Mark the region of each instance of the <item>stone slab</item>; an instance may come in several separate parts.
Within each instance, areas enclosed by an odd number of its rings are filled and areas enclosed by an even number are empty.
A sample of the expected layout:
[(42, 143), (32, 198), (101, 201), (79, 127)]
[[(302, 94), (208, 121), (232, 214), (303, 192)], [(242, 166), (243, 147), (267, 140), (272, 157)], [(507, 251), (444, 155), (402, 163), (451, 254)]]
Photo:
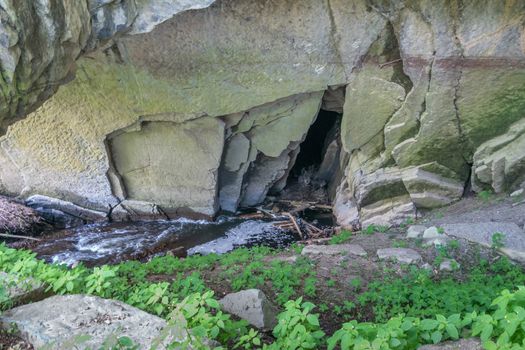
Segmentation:
[(328, 256), (339, 255), (352, 255), (357, 256), (366, 257), (367, 255), (366, 251), (359, 245), (351, 244), (340, 244), (336, 245), (309, 245), (305, 246), (300, 254), (310, 256), (324, 255)]
[(412, 249), (406, 248), (385, 248), (377, 250), (377, 255), (380, 260), (396, 260), (397, 262), (409, 264), (420, 262), (422, 259), (419, 253)]
[(499, 250), (510, 258), (521, 262), (525, 262), (525, 231), (516, 224), (512, 222), (481, 222), (479, 223), (470, 223), (448, 224), (443, 225), (446, 234), (452, 236), (474, 242), (487, 247), (492, 247), (493, 243), (492, 238), (495, 233), (500, 233), (504, 235), (503, 240), (503, 246)]

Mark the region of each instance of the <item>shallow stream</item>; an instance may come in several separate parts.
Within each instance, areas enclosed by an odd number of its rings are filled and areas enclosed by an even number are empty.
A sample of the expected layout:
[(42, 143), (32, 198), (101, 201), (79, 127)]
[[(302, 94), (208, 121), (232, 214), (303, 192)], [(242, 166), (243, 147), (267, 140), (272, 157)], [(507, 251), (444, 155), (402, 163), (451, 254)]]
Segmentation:
[(37, 253), (38, 257), (50, 262), (72, 265), (82, 262), (88, 266), (116, 263), (125, 260), (136, 259), (143, 260), (156, 255), (160, 255), (170, 252), (177, 256), (183, 256), (197, 254), (224, 253), (243, 246), (264, 245), (274, 247), (283, 247), (298, 239), (294, 234), (275, 228), (271, 222), (263, 220), (250, 220), (227, 217), (221, 217), (217, 220), (212, 222), (183, 219), (168, 221), (155, 221), (112, 223), (97, 223), (61, 231), (54, 234), (35, 245), (32, 249)]

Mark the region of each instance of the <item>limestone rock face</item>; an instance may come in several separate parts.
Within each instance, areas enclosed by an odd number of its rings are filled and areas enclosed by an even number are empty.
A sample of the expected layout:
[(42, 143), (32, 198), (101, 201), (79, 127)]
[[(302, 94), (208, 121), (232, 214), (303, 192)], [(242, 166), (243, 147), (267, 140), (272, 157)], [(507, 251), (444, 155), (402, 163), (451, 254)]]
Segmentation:
[(0, 66), (2, 70), (0, 85), (2, 92), (0, 96), (0, 134), (5, 133), (7, 126), (34, 110), (55, 93), (59, 86), (71, 80), (74, 76), (76, 68), (75, 62), (82, 52), (95, 48), (111, 38), (130, 31), (136, 33), (152, 31), (155, 26), (182, 11), (207, 7), (215, 0), (178, 0), (174, 1), (160, 0), (127, 0), (119, 1), (113, 0), (57, 1), (35, 0), (6, 0), (0, 9)]
[[(36, 2), (8, 1), (0, 11), (3, 38), (0, 42), (1, 87), (0, 112), (3, 127), (12, 124), (0, 141), (0, 191), (26, 199), (34, 195), (53, 197), (116, 219), (189, 215), (213, 216), (218, 210), (236, 211), (239, 207), (259, 205), (267, 195), (280, 192), (286, 185), (307, 134), (322, 109), (342, 114), (339, 135), (325, 152), (322, 168), (338, 173), (336, 183), (328, 183), (338, 224), (354, 229), (371, 224), (398, 224), (417, 215), (417, 211), (449, 204), (460, 199), (471, 181), (473, 190), (514, 191), (524, 182), (525, 52), (525, 3), (496, 1), (447, 3), (428, 0), (415, 2), (396, 0), (379, 2), (368, 0), (293, 1), (209, 0), (108, 0)], [(56, 91), (59, 83), (76, 71), (76, 78)], [(44, 104), (22, 120), (11, 124), (47, 100)], [(29, 34), (45, 45), (35, 45)]]

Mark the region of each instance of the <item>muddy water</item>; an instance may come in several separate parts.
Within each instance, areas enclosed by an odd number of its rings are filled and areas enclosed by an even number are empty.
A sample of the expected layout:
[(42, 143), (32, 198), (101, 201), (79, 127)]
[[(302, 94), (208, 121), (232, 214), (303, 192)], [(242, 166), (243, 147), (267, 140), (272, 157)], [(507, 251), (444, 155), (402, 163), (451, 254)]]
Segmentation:
[(297, 239), (294, 235), (277, 229), (269, 222), (261, 220), (242, 220), (233, 218), (223, 217), (214, 222), (198, 221), (183, 219), (168, 221), (159, 221), (116, 223), (103, 223), (87, 225), (73, 229), (61, 231), (32, 248), (39, 256), (46, 261), (71, 265), (81, 262), (88, 266), (116, 263), (123, 260), (138, 259), (144, 260), (152, 256), (169, 252), (179, 256), (195, 254), (224, 253), (241, 246), (267, 245), (273, 247), (284, 247)]

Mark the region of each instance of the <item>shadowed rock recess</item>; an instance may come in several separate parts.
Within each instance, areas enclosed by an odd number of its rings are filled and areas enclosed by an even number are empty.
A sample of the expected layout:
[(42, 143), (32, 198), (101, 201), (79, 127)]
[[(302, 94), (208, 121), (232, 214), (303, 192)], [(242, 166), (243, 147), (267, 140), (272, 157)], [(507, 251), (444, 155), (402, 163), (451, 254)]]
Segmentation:
[(148, 217), (213, 216), (220, 210), (231, 211), (260, 204), (268, 196), (284, 189), (311, 126), (330, 112), (341, 116), (333, 138), (320, 145), (332, 174), (325, 178), (338, 224), (352, 228), (372, 224), (395, 224), (415, 216), (418, 210), (447, 205), (462, 198), (465, 188), (501, 192), (518, 190), (525, 182), (525, 1), (422, 1), (326, 0), (178, 0), (93, 0), (77, 1), (9, 0), (0, 6), (0, 117), (3, 135), (0, 140), (0, 192), (25, 199), (38, 195), (40, 206), (56, 210), (69, 203), (115, 221)]

